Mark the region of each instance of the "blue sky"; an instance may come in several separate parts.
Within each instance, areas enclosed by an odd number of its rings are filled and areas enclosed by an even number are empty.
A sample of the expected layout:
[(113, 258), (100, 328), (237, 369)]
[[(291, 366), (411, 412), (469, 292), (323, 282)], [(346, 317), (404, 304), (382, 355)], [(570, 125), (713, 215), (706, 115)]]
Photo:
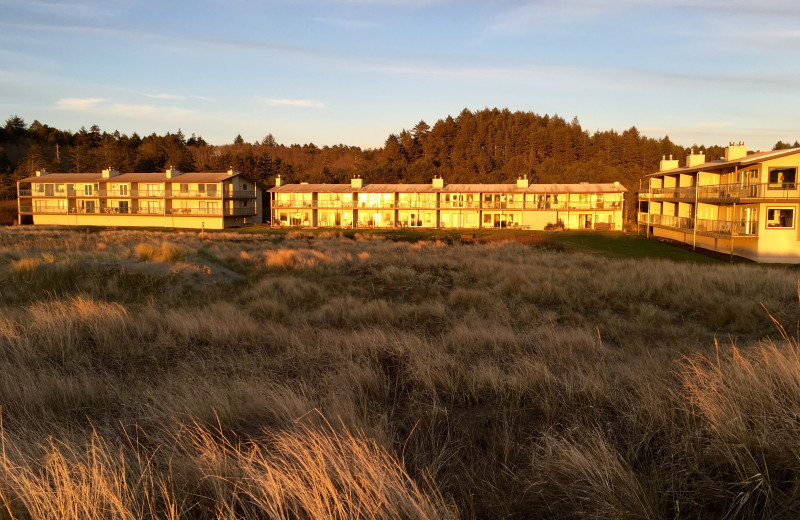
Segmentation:
[(679, 144), (722, 144), (742, 140), (752, 149), (771, 148), (777, 140), (800, 140), (800, 2), (785, 0), (570, 0), (552, 1), (342, 0), (294, 1), (204, 0), (184, 1), (88, 0), (0, 0), (0, 118), (18, 115), (72, 131), (95, 124), (108, 131), (149, 133), (181, 130), (200, 135), (213, 144), (230, 143), (238, 132), (250, 143), (272, 133), (280, 143), (350, 144), (365, 147), (380, 147), (387, 136), (424, 120), (431, 124), (449, 114), (495, 107), (578, 118), (587, 131), (636, 128), (652, 138), (667, 135)]

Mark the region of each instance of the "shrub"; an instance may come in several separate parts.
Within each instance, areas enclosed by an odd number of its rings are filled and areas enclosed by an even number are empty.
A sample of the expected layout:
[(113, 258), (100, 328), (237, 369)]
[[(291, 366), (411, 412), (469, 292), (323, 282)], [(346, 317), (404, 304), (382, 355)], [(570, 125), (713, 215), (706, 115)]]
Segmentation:
[(141, 261), (149, 262), (155, 258), (158, 252), (157, 248), (152, 245), (148, 243), (138, 243), (135, 248), (135, 253), (138, 259)]
[(565, 225), (563, 221), (564, 220), (558, 219), (555, 223), (551, 223), (549, 222), (544, 226), (544, 230), (547, 231), (564, 231), (565, 229)]

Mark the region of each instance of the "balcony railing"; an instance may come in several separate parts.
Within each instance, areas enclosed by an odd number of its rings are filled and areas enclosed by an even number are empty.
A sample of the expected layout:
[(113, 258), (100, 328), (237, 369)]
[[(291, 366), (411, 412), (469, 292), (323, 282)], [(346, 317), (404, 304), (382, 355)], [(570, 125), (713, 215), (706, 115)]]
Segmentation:
[(800, 198), (796, 183), (756, 183), (752, 184), (733, 183), (716, 185), (662, 188), (655, 188), (649, 191), (640, 192), (639, 197), (644, 200), (675, 200), (693, 202), (696, 198), (699, 202), (718, 203), (737, 203), (743, 200), (752, 199), (783, 199)]
[(28, 188), (29, 189), (25, 189), (21, 188), (19, 189), (18, 190), (18, 197), (30, 197), (32, 194), (32, 190)]
[(166, 213), (173, 216), (254, 216), (256, 213), (256, 208), (228, 208), (224, 209), (216, 208), (212, 209), (192, 208), (175, 208), (167, 209)]
[(437, 209), (438, 205), (436, 201), (401, 201), (397, 203), (397, 209)]
[(757, 236), (758, 232), (758, 222), (754, 220), (739, 220), (735, 221), (725, 220), (701, 219), (694, 219), (690, 217), (681, 217), (669, 215), (651, 214), (639, 213), (639, 223), (645, 225), (649, 225), (677, 230), (685, 232), (695, 232), (703, 235), (729, 237), (732, 236)]

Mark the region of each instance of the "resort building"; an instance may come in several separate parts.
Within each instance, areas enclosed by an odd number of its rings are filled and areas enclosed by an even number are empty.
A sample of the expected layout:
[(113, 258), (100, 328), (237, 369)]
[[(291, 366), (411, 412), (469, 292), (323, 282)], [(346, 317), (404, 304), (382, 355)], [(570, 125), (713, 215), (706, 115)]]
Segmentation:
[(271, 220), (274, 225), (349, 228), (507, 228), (543, 229), (546, 225), (561, 222), (568, 229), (621, 230), (623, 223), (624, 195), (628, 190), (617, 182), (605, 184), (531, 184), (523, 177), (514, 184), (446, 184), (442, 178), (434, 178), (431, 184), (365, 184), (361, 178), (353, 178), (350, 184), (284, 184), (279, 176), (271, 190)]
[(748, 153), (743, 142), (736, 144), (732, 143), (725, 149), (724, 157), (708, 162), (703, 154), (691, 152), (682, 168), (672, 157), (662, 159), (659, 172), (646, 176), (639, 193), (639, 208), (638, 221), (648, 235), (683, 242), (692, 246), (740, 256), (761, 262), (800, 263), (800, 237), (797, 224), (799, 198), (797, 176), (800, 165), (800, 148), (752, 153)]
[(183, 173), (171, 168), (164, 173), (121, 173), (110, 167), (100, 173), (52, 173), (37, 171), (35, 176), (22, 179), (17, 184), (20, 223), (55, 225), (162, 227), (172, 228), (221, 229), (263, 222), (263, 190), (252, 180), (233, 170), (219, 173)]

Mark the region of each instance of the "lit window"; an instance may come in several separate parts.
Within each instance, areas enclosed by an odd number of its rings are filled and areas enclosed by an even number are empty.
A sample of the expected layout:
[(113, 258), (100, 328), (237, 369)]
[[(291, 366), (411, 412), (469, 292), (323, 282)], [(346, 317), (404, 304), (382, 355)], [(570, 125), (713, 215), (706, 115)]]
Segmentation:
[(795, 185), (797, 172), (797, 168), (771, 168), (769, 172), (769, 189), (795, 189)]
[(766, 228), (794, 228), (794, 208), (767, 208), (767, 221)]

